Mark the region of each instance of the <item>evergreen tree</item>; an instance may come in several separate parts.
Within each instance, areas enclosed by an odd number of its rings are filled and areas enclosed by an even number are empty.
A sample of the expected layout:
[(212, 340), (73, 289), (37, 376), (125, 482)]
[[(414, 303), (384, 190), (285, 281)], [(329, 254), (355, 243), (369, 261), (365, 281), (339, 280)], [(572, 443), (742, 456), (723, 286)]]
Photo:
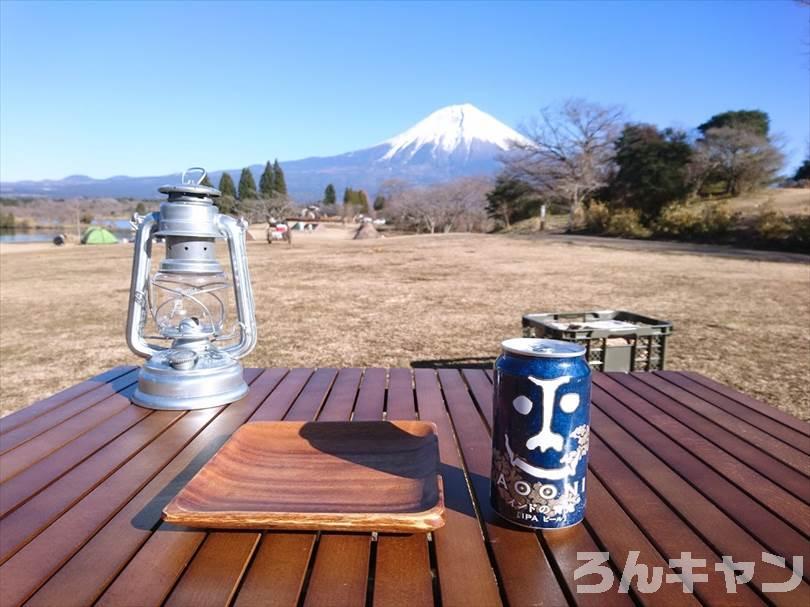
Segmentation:
[(238, 189), (238, 199), (243, 200), (253, 199), (257, 197), (256, 189), (256, 185), (252, 174), (249, 168), (242, 168)]
[(356, 192), (356, 196), (355, 205), (358, 213), (367, 214), (369, 213), (369, 201), (366, 193), (363, 189)]
[(273, 167), (269, 161), (267, 161), (263, 172), (260, 178), (259, 187), (261, 198), (268, 199), (273, 197), (274, 191), (274, 171)]
[(386, 201), (385, 197), (379, 194), (375, 198), (373, 205), (373, 209), (376, 211), (381, 211), (384, 209)]
[(336, 202), (336, 192), (334, 187), (331, 183), (326, 186), (324, 193), (323, 201), (324, 205), (330, 206), (334, 206)]
[(714, 115), (706, 122), (698, 126), (698, 130), (705, 136), (710, 129), (723, 128), (729, 128), (738, 129), (749, 132), (762, 137), (767, 137), (769, 130), (769, 125), (770, 121), (767, 113), (760, 110), (739, 110), (737, 111), (729, 111)]
[(219, 182), (219, 189), (223, 197), (236, 198), (236, 189), (232, 178), (227, 172), (223, 172)]
[(651, 124), (627, 124), (615, 145), (616, 151), (615, 159), (618, 169), (609, 186), (612, 197), (632, 208), (638, 209), (646, 219), (653, 219), (667, 203), (685, 199), (690, 191), (689, 169), (692, 158), (692, 149), (683, 132), (667, 129), (660, 131)]
[(343, 201), (344, 205), (349, 204), (352, 202), (353, 191), (350, 187), (346, 187), (344, 190)]
[(794, 176), (795, 181), (806, 180), (810, 180), (810, 158), (804, 160), (803, 164), (798, 168)]
[(213, 186), (210, 180), (209, 179), (207, 172), (200, 183), (200, 185), (213, 188)]
[(281, 195), (286, 196), (288, 192), (285, 177), (283, 171), (280, 166), (277, 159), (276, 159), (273, 166), (274, 180), (274, 191)]
[(214, 199), (214, 204), (218, 209), (220, 213), (225, 214), (233, 214), (236, 207), (235, 203), (235, 199), (231, 196), (223, 196), (218, 198)]

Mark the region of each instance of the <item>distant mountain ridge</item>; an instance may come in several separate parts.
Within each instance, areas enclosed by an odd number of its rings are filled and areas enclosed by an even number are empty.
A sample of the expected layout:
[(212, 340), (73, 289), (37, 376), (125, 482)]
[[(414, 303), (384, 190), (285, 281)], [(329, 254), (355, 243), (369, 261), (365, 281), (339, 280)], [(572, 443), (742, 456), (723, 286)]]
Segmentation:
[[(318, 200), (327, 184), (332, 182), (339, 194), (347, 186), (373, 193), (389, 178), (420, 185), (442, 182), (461, 177), (493, 175), (499, 168), (499, 157), (510, 150), (515, 142), (526, 142), (524, 137), (492, 116), (467, 103), (439, 109), (406, 131), (371, 147), (328, 157), (313, 157), (281, 163), (290, 193), (294, 198), (304, 201)], [(147, 177), (116, 176), (104, 179), (95, 179), (82, 175), (74, 175), (58, 180), (0, 182), (0, 195), (68, 197), (113, 197), (158, 198), (157, 187), (180, 180), (180, 173)], [(257, 182), (264, 164), (250, 165)], [(217, 184), (223, 170), (209, 172), (212, 183)], [(241, 169), (227, 169), (237, 183)]]

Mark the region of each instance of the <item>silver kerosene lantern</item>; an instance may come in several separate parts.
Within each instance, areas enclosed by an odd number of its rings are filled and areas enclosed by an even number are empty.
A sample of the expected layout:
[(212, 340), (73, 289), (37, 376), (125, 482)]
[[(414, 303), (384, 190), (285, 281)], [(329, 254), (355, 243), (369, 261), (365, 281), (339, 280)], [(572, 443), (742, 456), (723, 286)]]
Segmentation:
[[(218, 406), (240, 399), (248, 390), (239, 359), (251, 352), (257, 342), (254, 303), (248, 268), (245, 241), (246, 222), (219, 213), (212, 200), (222, 194), (216, 189), (201, 185), (206, 173), (202, 168), (192, 168), (183, 173), (180, 185), (159, 187), (159, 192), (169, 195), (157, 212), (132, 218), (136, 231), (127, 327), (127, 342), (133, 352), (148, 359), (139, 374), (138, 385), (132, 397), (133, 402), (152, 409), (190, 410)], [(237, 319), (236, 328), (229, 330), (227, 326), (229, 280), (215, 255), (215, 240), (224, 237), (228, 244)], [(153, 241), (157, 236), (165, 240), (165, 258), (160, 262), (158, 272), (151, 275), (151, 253)], [(151, 314), (160, 335), (146, 336), (147, 314)], [(148, 344), (147, 339), (171, 340), (169, 348)]]

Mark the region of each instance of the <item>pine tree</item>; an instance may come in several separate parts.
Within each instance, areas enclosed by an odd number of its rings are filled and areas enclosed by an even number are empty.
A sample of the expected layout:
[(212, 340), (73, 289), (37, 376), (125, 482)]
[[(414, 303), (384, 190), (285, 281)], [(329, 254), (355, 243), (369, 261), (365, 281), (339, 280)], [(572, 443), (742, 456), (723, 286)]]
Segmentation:
[(208, 174), (206, 173), (203, 178), (199, 185), (200, 185), (213, 188), (213, 186), (210, 180), (209, 179)]
[(349, 204), (351, 201), (352, 193), (352, 189), (348, 187), (344, 188), (343, 201), (344, 205)]
[(257, 197), (256, 189), (256, 185), (252, 174), (249, 168), (242, 168), (238, 190), (238, 199), (243, 200), (253, 199)]
[(384, 196), (378, 194), (374, 199), (373, 208), (376, 211), (382, 211), (385, 206), (386, 200)]
[(281, 195), (286, 196), (288, 192), (285, 177), (283, 172), (277, 159), (276, 159), (273, 166), (274, 180), (274, 191)]
[(324, 205), (331, 206), (335, 205), (336, 201), (336, 192), (334, 187), (331, 183), (326, 186), (324, 193), (323, 201)]
[(356, 194), (356, 200), (355, 204), (358, 212), (367, 215), (369, 212), (369, 201), (366, 192), (363, 190), (359, 190)]
[(219, 182), (219, 189), (223, 197), (236, 198), (236, 191), (234, 183), (231, 177), (228, 172), (223, 172)]
[(272, 198), (274, 193), (274, 170), (272, 165), (268, 160), (260, 178), (259, 187), (260, 193), (262, 198), (267, 199)]

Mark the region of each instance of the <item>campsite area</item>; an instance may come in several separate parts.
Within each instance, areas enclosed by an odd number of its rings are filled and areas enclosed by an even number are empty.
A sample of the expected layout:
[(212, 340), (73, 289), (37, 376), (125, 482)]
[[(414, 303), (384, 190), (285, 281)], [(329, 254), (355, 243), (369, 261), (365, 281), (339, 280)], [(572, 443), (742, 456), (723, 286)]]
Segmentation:
[[(370, 240), (350, 240), (351, 228), (331, 226), (295, 236), (292, 247), (279, 243), (268, 246), (259, 227), (248, 247), (259, 329), (258, 348), (244, 361), (247, 366), (408, 366), (457, 359), (485, 364), (498, 354), (500, 340), (521, 334), (521, 315), (527, 312), (622, 308), (675, 322), (675, 330), (669, 342), (668, 369), (698, 371), (805, 419), (810, 419), (810, 394), (806, 379), (810, 374), (810, 267), (807, 263), (766, 261), (679, 252), (628, 250), (550, 239), (529, 239), (500, 235), (468, 234), (395, 236)], [(132, 245), (62, 246), (40, 243), (0, 245), (0, 271), (4, 288), (0, 291), (0, 357), (3, 365), (2, 414), (10, 412), (117, 364), (141, 364), (127, 348), (124, 337), (132, 255)]]

